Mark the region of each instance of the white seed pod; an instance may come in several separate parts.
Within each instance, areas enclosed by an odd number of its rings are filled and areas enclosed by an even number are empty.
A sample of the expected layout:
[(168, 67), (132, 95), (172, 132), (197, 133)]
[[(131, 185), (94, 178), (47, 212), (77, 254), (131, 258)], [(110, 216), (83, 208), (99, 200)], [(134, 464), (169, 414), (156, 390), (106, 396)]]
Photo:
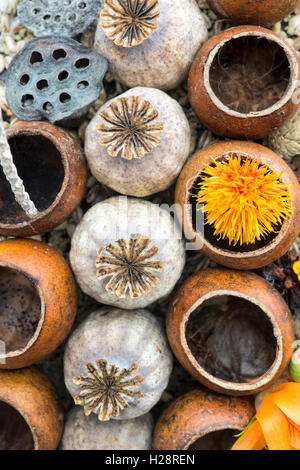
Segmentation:
[(143, 416), (134, 419), (118, 421), (114, 420), (107, 422), (100, 422), (94, 414), (86, 417), (83, 410), (79, 407), (75, 407), (68, 413), (61, 443), (61, 450), (150, 450), (152, 442), (153, 420), (149, 413)]
[(72, 267), (81, 288), (84, 292), (102, 303), (126, 309), (143, 308), (171, 292), (181, 275), (184, 266), (185, 258), (184, 243), (182, 239), (180, 230), (176, 226), (172, 217), (167, 211), (147, 201), (119, 196), (110, 198), (96, 204), (84, 215), (77, 227), (72, 239), (70, 257)]
[(95, 37), (95, 49), (108, 59), (110, 71), (116, 80), (129, 87), (144, 86), (168, 90), (176, 87), (185, 79), (192, 62), (198, 50), (207, 38), (207, 30), (204, 19), (195, 0), (104, 0)]
[(118, 309), (103, 308), (94, 312), (87, 317), (72, 334), (67, 343), (64, 358), (64, 367), (65, 383), (76, 404), (83, 406), (86, 416), (95, 413), (100, 421), (108, 421), (112, 419), (131, 419), (146, 414), (159, 400), (168, 383), (173, 364), (172, 355), (163, 328), (158, 320), (148, 310), (135, 310), (131, 312)]
[(103, 105), (89, 124), (86, 131), (85, 151), (92, 173), (97, 180), (120, 193), (138, 197), (144, 197), (165, 190), (173, 184), (189, 154), (191, 136), (189, 124), (182, 108), (177, 102), (165, 93), (157, 89), (142, 87), (136, 87), (111, 100)]

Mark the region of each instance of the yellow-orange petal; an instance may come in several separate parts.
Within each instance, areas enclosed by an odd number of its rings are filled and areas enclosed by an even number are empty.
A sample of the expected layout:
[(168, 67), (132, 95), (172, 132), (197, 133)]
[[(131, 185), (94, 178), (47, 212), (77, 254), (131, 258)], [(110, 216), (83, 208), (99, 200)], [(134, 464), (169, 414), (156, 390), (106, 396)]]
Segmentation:
[(300, 261), (296, 261), (293, 265), (293, 271), (294, 271), (296, 275), (300, 275)]
[(262, 430), (257, 420), (255, 420), (243, 434), (237, 440), (233, 446), (231, 450), (261, 450), (266, 446), (266, 442), (262, 432)]
[(298, 429), (290, 423), (289, 426), (289, 437), (291, 445), (294, 449), (300, 450), (300, 430)]
[(288, 418), (298, 425), (300, 425), (300, 383), (290, 382), (281, 385), (270, 390), (268, 395), (271, 399), (280, 409)]
[(262, 403), (256, 415), (257, 420), (260, 425), (269, 450), (292, 450), (289, 438), (289, 423), (283, 412), (275, 405), (270, 397), (269, 392), (264, 398)]

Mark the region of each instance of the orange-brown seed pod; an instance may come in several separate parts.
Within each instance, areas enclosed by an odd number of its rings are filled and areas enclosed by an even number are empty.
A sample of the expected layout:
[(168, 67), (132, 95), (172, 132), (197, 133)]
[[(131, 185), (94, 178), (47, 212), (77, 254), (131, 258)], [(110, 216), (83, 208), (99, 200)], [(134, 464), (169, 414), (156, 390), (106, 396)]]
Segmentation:
[(229, 138), (256, 140), (265, 137), (277, 128), (281, 126), (296, 109), (299, 103), (298, 82), (300, 75), (299, 61), (295, 49), (286, 41), (270, 30), (256, 26), (240, 26), (228, 29), (217, 34), (204, 44), (195, 58), (190, 70), (188, 83), (190, 103), (201, 122), (218, 135)]
[(296, 7), (300, 4), (299, 0), (249, 0), (207, 0), (210, 7), (216, 14), (222, 18), (228, 19), (237, 24), (256, 24), (268, 26), (280, 21)]
[(212, 268), (200, 271), (187, 279), (175, 295), (167, 316), (167, 335), (173, 352), (184, 368), (200, 382), (213, 390), (230, 395), (245, 395), (259, 392), (274, 383), (280, 376), (286, 367), (293, 351), (293, 322), (288, 306), (278, 292), (268, 282), (251, 272)]
[(70, 331), (76, 312), (77, 301), (76, 284), (69, 266), (60, 254), (51, 247), (41, 242), (27, 239), (11, 239), (0, 242), (0, 369), (12, 369), (24, 367), (35, 363), (56, 349)]
[[(176, 185), (175, 198), (178, 217), (184, 228), (185, 236), (194, 243), (196, 248), (200, 249), (204, 254), (220, 264), (235, 269), (255, 269), (266, 265), (284, 255), (295, 241), (300, 231), (300, 186), (294, 173), (282, 158), (266, 147), (252, 142), (234, 141), (227, 141), (210, 145), (194, 154), (188, 161), (181, 172)], [(205, 166), (213, 163), (213, 159), (218, 162), (232, 154), (258, 160), (261, 165), (265, 165), (276, 174), (281, 174), (279, 180), (286, 184), (291, 198), (290, 202), (293, 207), (292, 213), (278, 226), (266, 236), (249, 244), (229, 244), (228, 240), (222, 239), (215, 235), (213, 226), (206, 224), (198, 228), (195, 223), (197, 211), (196, 196), (199, 189), (198, 183)], [(225, 205), (221, 207), (222, 211)]]
[(0, 371), (0, 450), (56, 450), (62, 433), (63, 425), (63, 415), (57, 395), (53, 385), (45, 373), (35, 366), (13, 371)]
[(7, 130), (7, 137), (13, 159), (13, 165), (6, 164), (5, 172), (12, 180), (17, 174), (36, 210), (34, 215), (30, 216), (26, 213), (16, 200), (16, 195), (0, 165), (0, 235), (24, 237), (43, 233), (62, 223), (80, 203), (85, 190), (87, 174), (85, 158), (79, 144), (70, 133), (54, 125), (44, 122), (27, 122), (19, 121)]
[(255, 413), (251, 398), (244, 398), (228, 397), (214, 393), (205, 389), (195, 389), (179, 397), (169, 405), (160, 417), (157, 423), (154, 433), (154, 449), (161, 450), (229, 450), (237, 438), (233, 437), (245, 428)]

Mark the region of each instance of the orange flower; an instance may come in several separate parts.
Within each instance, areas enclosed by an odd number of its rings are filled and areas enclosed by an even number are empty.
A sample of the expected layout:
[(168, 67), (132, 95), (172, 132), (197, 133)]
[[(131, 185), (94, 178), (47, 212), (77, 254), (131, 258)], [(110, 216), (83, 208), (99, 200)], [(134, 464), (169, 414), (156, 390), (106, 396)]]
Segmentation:
[(250, 244), (265, 237), (270, 233), (275, 231), (277, 226), (287, 217), (291, 215), (293, 207), (290, 202), (291, 198), (287, 185), (280, 181), (281, 174), (274, 173), (267, 165), (263, 165), (256, 159), (245, 156), (228, 154), (227, 160), (215, 161), (210, 165), (205, 165), (204, 176), (199, 184), (200, 188), (197, 197), (197, 204), (204, 204), (202, 209), (206, 216), (206, 222), (214, 227), (214, 235), (221, 239), (227, 238), (230, 244)]
[(289, 382), (280, 385), (269, 390), (265, 395), (253, 422), (246, 429), (239, 439), (235, 443), (231, 450), (260, 450), (266, 448), (270, 450), (300, 450), (300, 383)]

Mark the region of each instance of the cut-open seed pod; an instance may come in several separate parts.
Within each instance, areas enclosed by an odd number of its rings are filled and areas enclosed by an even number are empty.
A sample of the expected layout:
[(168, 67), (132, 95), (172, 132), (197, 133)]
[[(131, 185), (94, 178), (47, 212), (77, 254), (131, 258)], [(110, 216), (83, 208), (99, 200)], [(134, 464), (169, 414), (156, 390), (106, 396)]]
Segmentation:
[(29, 121), (48, 120), (52, 123), (56, 122), (69, 127), (75, 125), (87, 112), (89, 108), (97, 98), (103, 86), (102, 81), (107, 69), (107, 62), (105, 58), (74, 40), (63, 37), (47, 36), (31, 40), (14, 58), (10, 64), (5, 79), (6, 94), (7, 102), (12, 113), (20, 119)]
[(293, 321), (288, 307), (278, 292), (268, 283), (254, 273), (221, 269), (205, 269), (188, 278), (176, 294), (170, 307), (167, 319), (167, 332), (169, 341), (174, 353), (183, 366), (199, 381), (211, 389), (230, 395), (244, 395), (256, 393), (274, 383), (287, 366), (293, 350)]
[(249, 3), (249, 0), (207, 0), (210, 7), (216, 14), (222, 18), (228, 19), (237, 24), (255, 24), (268, 26), (280, 21), (292, 11), (295, 7), (299, 5), (299, 0), (251, 0)]
[(171, 403), (159, 418), (154, 431), (154, 449), (161, 450), (230, 450), (236, 439), (235, 435), (241, 432), (248, 424), (255, 412), (252, 400), (247, 398), (226, 397), (204, 389), (195, 389), (184, 394)]
[[(79, 204), (83, 196), (86, 182), (86, 166), (85, 159), (79, 144), (68, 132), (48, 123), (36, 122), (18, 122), (8, 129), (6, 134), (9, 145), (8, 149), (4, 134), (0, 140), (0, 234), (11, 236), (30, 236), (48, 231), (63, 222)], [(36, 210), (32, 215), (24, 210), (23, 202), (28, 199)], [(18, 187), (12, 183), (17, 175), (20, 182), (24, 185), (23, 192), (19, 194)], [(7, 162), (6, 152), (10, 149), (13, 161)], [(27, 192), (27, 198), (24, 190)]]
[(12, 369), (24, 367), (35, 363), (56, 349), (70, 331), (76, 312), (77, 299), (76, 294), (76, 285), (70, 268), (58, 252), (44, 243), (26, 239), (11, 239), (0, 242), (0, 369)]
[(21, 0), (18, 5), (17, 11), (20, 22), (29, 29), (37, 36), (42, 36), (47, 35), (73, 37), (83, 32), (96, 18), (100, 10), (101, 0)]
[[(299, 234), (300, 228), (300, 188), (296, 176), (288, 165), (277, 155), (267, 148), (255, 143), (238, 141), (228, 141), (214, 144), (199, 151), (191, 157), (184, 167), (177, 182), (175, 194), (176, 210), (184, 228), (185, 236), (190, 240), (206, 255), (220, 264), (237, 269), (254, 269), (267, 265), (287, 252)], [(198, 204), (200, 190), (204, 177), (207, 177), (207, 166), (211, 169), (216, 168), (216, 164), (227, 164), (231, 159), (241, 163), (231, 174), (221, 173), (219, 180), (211, 179), (214, 187), (210, 189), (210, 196), (206, 190), (207, 199), (203, 198), (201, 204)], [(201, 214), (208, 209), (208, 202), (218, 205), (213, 214), (205, 212), (204, 220)], [(226, 234), (231, 234), (234, 228), (235, 234), (243, 235), (231, 241)], [(223, 223), (228, 214), (230, 215), (227, 225), (227, 231)], [(252, 233), (257, 233), (257, 238), (250, 239)], [(220, 231), (219, 222), (224, 229)], [(213, 219), (207, 218), (213, 215)], [(259, 180), (261, 184), (257, 186)]]
[(47, 375), (33, 365), (32, 367), (13, 371), (0, 371), (0, 450), (56, 450), (63, 430), (63, 413), (54, 387)]
[(217, 134), (226, 137), (256, 140), (266, 136), (283, 124), (288, 117), (296, 110), (299, 103), (298, 88), (300, 69), (297, 54), (294, 48), (278, 35), (267, 29), (256, 26), (240, 26), (222, 31), (210, 39), (199, 51), (190, 70), (188, 85), (190, 102), (198, 118), (211, 130)]

